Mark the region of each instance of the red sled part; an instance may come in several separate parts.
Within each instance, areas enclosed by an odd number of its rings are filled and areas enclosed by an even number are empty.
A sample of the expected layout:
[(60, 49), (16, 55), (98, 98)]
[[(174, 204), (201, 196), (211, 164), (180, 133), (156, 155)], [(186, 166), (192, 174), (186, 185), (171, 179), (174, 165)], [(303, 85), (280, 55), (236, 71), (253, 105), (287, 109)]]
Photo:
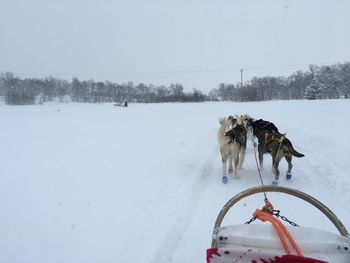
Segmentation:
[(320, 260), (306, 257), (302, 257), (294, 255), (272, 255), (268, 253), (263, 253), (258, 250), (254, 251), (254, 249), (249, 249), (245, 252), (236, 253), (238, 252), (227, 249), (213, 248), (208, 248), (207, 251), (207, 263), (224, 263), (228, 262), (233, 263), (233, 262), (242, 263), (248, 263), (246, 262), (253, 263), (327, 263), (327, 261)]

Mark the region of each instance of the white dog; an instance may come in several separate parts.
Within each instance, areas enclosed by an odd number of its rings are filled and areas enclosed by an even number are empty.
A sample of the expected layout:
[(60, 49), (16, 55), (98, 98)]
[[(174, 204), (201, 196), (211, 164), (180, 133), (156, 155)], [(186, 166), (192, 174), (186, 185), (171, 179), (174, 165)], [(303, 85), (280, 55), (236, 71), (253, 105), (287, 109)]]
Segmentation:
[[(223, 168), (222, 166), (223, 176), (223, 183), (227, 183), (228, 179), (227, 174), (227, 159), (229, 162), (229, 167), (228, 172), (237, 175), (238, 166), (239, 162), (239, 157), (240, 145), (237, 143), (231, 140), (230, 136), (226, 136), (225, 134), (228, 127), (232, 127), (233, 122), (232, 121), (232, 117), (227, 117), (229, 118), (222, 118), (219, 120), (220, 126), (218, 132), (218, 141), (219, 143), (222, 162)], [(232, 161), (234, 161), (234, 169), (233, 171)]]

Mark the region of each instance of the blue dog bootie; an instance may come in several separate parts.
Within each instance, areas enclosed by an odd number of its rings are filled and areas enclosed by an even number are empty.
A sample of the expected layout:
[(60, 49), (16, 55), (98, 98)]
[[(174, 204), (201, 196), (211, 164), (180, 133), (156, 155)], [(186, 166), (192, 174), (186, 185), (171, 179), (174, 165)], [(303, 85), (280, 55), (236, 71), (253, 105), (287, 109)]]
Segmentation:
[(227, 184), (228, 180), (228, 178), (225, 174), (222, 178), (222, 182), (225, 184)]
[(272, 182), (272, 185), (278, 185), (278, 180), (274, 179)]
[(288, 172), (286, 174), (286, 180), (291, 180), (292, 176), (292, 174)]

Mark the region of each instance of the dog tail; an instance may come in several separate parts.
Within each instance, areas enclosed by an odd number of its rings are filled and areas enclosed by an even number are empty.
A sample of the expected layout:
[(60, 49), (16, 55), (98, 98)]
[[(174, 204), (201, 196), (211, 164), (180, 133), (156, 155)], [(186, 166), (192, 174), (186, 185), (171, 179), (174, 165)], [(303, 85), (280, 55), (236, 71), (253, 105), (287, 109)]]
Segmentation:
[(223, 117), (219, 119), (219, 123), (221, 126), (225, 124), (226, 124), (226, 118)]
[(292, 144), (290, 140), (286, 138), (283, 141), (284, 146), (287, 146), (287, 150), (285, 147), (285, 150), (294, 156), (300, 158), (305, 156), (304, 154), (300, 153), (294, 149)]
[(227, 127), (227, 123), (226, 118), (220, 118), (219, 120), (220, 126), (218, 131), (217, 136), (220, 146), (220, 147), (228, 143), (230, 139), (230, 137), (228, 136), (226, 136), (225, 132)]
[(291, 152), (293, 156), (300, 158), (306, 156), (303, 154), (298, 152), (293, 148), (292, 147), (292, 152)]
[(220, 127), (218, 131), (218, 136), (225, 136), (225, 132), (227, 127), (227, 123), (226, 118), (221, 118), (219, 119)]

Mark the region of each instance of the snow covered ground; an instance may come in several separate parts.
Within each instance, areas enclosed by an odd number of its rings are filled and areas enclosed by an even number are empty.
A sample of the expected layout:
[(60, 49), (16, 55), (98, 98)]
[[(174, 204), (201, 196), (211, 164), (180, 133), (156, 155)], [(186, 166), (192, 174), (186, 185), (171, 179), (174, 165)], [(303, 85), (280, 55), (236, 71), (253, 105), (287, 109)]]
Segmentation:
[[(206, 250), (210, 245), (212, 230), (216, 217), (224, 204), (233, 196), (242, 190), (259, 185), (252, 144), (248, 146), (244, 167), (238, 178), (230, 178), (228, 185), (221, 184), (221, 161), (216, 137), (219, 117), (231, 114), (247, 113), (256, 118), (261, 118), (274, 122), (281, 132), (286, 132), (296, 150), (305, 154), (304, 158), (293, 158), (293, 180), (287, 181), (283, 177), (287, 162), (282, 160), (280, 165), (281, 171), (280, 185), (298, 189), (315, 197), (329, 207), (350, 230), (350, 165), (349, 152), (350, 148), (349, 129), (350, 100), (326, 100), (321, 101), (280, 101), (248, 103), (131, 104), (129, 108), (114, 107), (110, 104), (50, 104), (30, 106), (10, 106), (0, 105), (0, 212), (0, 262), (51, 262), (204, 262)], [(337, 232), (334, 226), (314, 208), (301, 200), (281, 194), (268, 194), (270, 201), (289, 219), (301, 225)], [(258, 195), (243, 200), (229, 212), (223, 224), (243, 223), (250, 219), (253, 211), (263, 205), (263, 195)], [(272, 180), (271, 158), (265, 154), (264, 182), (269, 185)]]

